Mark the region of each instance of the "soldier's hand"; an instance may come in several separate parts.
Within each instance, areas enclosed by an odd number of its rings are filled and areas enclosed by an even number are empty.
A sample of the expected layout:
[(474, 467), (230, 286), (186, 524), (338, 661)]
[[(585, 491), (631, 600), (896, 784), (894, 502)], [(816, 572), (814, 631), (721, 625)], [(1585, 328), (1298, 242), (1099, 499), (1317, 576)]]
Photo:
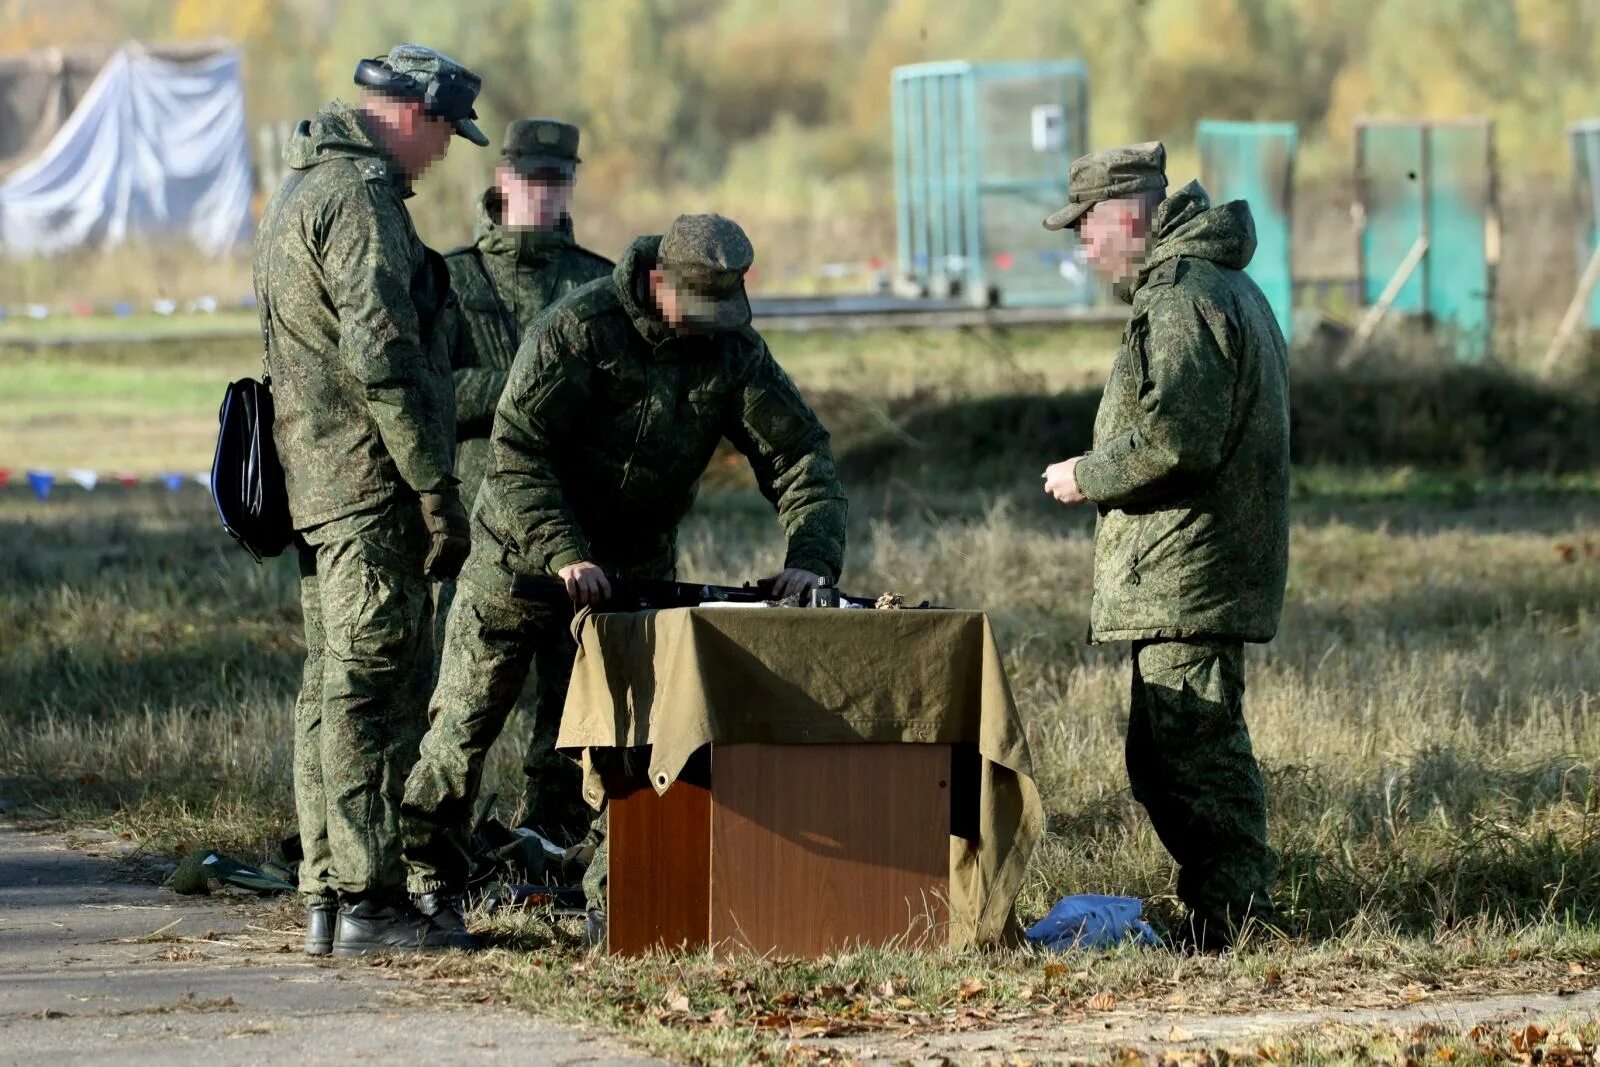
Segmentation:
[(610, 597), (612, 592), (609, 580), (601, 567), (588, 561), (581, 561), (559, 569), (558, 573), (564, 582), (569, 596), (573, 603), (580, 606), (595, 605)]
[(790, 596), (801, 596), (816, 586), (820, 578), (819, 574), (800, 568), (787, 568), (772, 579), (773, 595), (775, 599), (784, 599)]
[(457, 576), (468, 556), (470, 548), (470, 526), (456, 486), (449, 485), (419, 494), (424, 523), (430, 538), (430, 547), (424, 562), (424, 573), (433, 580), (451, 580)]
[(1078, 456), (1050, 465), (1044, 472), (1044, 491), (1059, 502), (1068, 505), (1084, 503), (1087, 499), (1079, 488), (1075, 475), (1077, 464), (1083, 457)]

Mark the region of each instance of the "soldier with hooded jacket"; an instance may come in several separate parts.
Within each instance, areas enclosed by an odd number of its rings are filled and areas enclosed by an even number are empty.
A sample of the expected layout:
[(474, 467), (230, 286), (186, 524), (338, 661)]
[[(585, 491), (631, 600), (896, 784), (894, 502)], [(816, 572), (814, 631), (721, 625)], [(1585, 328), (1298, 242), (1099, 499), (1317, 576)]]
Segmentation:
[(425, 47), (399, 44), (383, 60), (362, 60), (356, 71), (364, 92), (357, 108), (336, 101), (299, 126), (286, 150), (290, 173), (265, 210), (253, 252), (254, 285), (267, 346), (265, 361), (275, 405), (274, 439), (282, 464), (298, 548), (307, 655), (295, 716), (295, 800), (304, 853), (299, 887), (308, 904), (307, 953), (346, 955), (466, 944), (406, 899), (398, 836), (399, 795), (423, 730), (432, 656), (427, 580), (453, 577), (467, 554), (469, 531), (452, 472), (453, 406), (448, 366), (431, 342), (449, 286), (441, 258), (422, 246), (405, 206), (414, 182), (445, 153), (453, 135), (488, 143), (471, 119), (480, 79), (459, 64)]
[[(457, 441), (456, 472), (469, 510), (489, 464), (489, 430), (518, 347), (540, 312), (581, 285), (611, 275), (612, 262), (577, 245), (568, 209), (578, 164), (579, 128), (570, 124), (543, 118), (515, 120), (507, 129), (494, 185), (481, 197), (474, 243), (445, 254), (455, 299), (442, 317), (440, 329), (453, 369)], [(528, 706), (535, 719), (524, 759), (523, 823), (565, 844), (583, 835), (590, 818), (580, 795), (577, 767), (553, 751), (562, 703), (546, 682), (560, 673), (561, 664), (548, 663), (536, 669)], [(440, 587), (435, 633), (440, 646), (454, 591), (452, 582)], [(541, 652), (559, 654), (559, 647)]]
[[(431, 725), (407, 785), (402, 816), (409, 884), (416, 893), (460, 893), (468, 873), (465, 836), (484, 761), (541, 648), (556, 645), (568, 673), (575, 650), (567, 614), (509, 597), (513, 575), (559, 575), (575, 604), (595, 603), (609, 592), (611, 579), (669, 579), (675, 576), (677, 527), (692, 506), (699, 481), (720, 440), (726, 438), (748, 458), (762, 492), (774, 506), (787, 539), (785, 566), (774, 582), (779, 596), (804, 592), (822, 577), (837, 579), (843, 563), (846, 508), (825, 430), (753, 328), (742, 280), (754, 257), (750, 243), (738, 225), (717, 215), (680, 216), (664, 236), (641, 237), (630, 245), (610, 278), (584, 286), (546, 312), (523, 342), (499, 405), (491, 438), (491, 465), (473, 512), (474, 550), (461, 576), (446, 633), (442, 672), (430, 709)], [(596, 862), (586, 882), (592, 910), (600, 906)], [(564, 695), (564, 673), (549, 684)]]
[(1265, 790), (1243, 714), (1245, 642), (1269, 642), (1280, 624), (1287, 573), (1289, 460), (1288, 364), (1285, 340), (1262, 292), (1244, 271), (1256, 248), (1253, 219), (1243, 200), (1214, 206), (1196, 181), (1167, 196), (1163, 145), (1152, 142), (1090, 154), (1071, 165), (1068, 205), (1045, 220), (1047, 229), (1076, 227), (1090, 263), (1132, 304), (1132, 315), (1098, 409), (1091, 452), (1050, 466), (1044, 490), (1063, 504), (1093, 503), (1098, 509), (1091, 628), (1094, 641), (1131, 641), (1134, 677), (1125, 756), (1134, 796), (1144, 805), (1160, 838), (1179, 865), (1178, 892), (1191, 914), (1182, 940), (1202, 950), (1225, 948), (1250, 917), (1270, 918), (1277, 857), (1267, 841)]

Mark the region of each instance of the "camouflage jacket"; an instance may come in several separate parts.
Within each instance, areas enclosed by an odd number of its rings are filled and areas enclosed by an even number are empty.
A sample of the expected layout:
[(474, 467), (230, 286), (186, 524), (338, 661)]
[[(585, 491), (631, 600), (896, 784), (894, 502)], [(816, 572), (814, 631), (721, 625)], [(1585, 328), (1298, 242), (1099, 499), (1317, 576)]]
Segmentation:
[(1093, 450), (1075, 468), (1081, 491), (1099, 506), (1091, 630), (1095, 641), (1216, 635), (1255, 641), (1271, 640), (1279, 625), (1287, 572), (1289, 461), (1288, 366), (1285, 341), (1262, 291), (1242, 271), (1256, 249), (1253, 220), (1243, 200), (1212, 208), (1200, 184), (1193, 182), (1165, 200), (1155, 216), (1154, 244), (1132, 291), (1133, 312), (1096, 416)]
[(699, 481), (720, 439), (726, 437), (748, 458), (763, 494), (774, 504), (787, 537), (786, 565), (837, 578), (842, 568), (847, 510), (825, 430), (753, 328), (680, 338), (657, 316), (642, 286), (661, 239), (647, 236), (632, 243), (610, 278), (585, 285), (547, 311), (523, 341), (498, 408), (491, 438), (491, 466), (473, 514), (498, 544), (505, 564), (515, 572), (551, 572), (585, 558), (623, 576), (667, 574), (674, 563), (676, 528), (691, 507)]
[(350, 106), (336, 101), (297, 128), (284, 153), (291, 172), (265, 209), (254, 246), (253, 282), (268, 343), (267, 361), (275, 407), (274, 437), (285, 472), (294, 527), (304, 529), (381, 503), (408, 486), (413, 492), (436, 488), (451, 478), (454, 429), (451, 387), (444, 353), (431, 347), (433, 325), (449, 288), (441, 257), (423, 248), (403, 201), (410, 193), (408, 183)]
[(488, 190), (480, 202), (474, 243), (445, 255), (456, 299), (441, 317), (440, 327), (453, 369), (457, 437), (460, 443), (455, 466), (469, 508), (488, 465), (488, 440), (495, 409), (522, 336), (542, 309), (585, 283), (610, 275), (612, 261), (576, 246), (569, 218), (555, 231), (509, 230), (499, 224), (495, 189)]

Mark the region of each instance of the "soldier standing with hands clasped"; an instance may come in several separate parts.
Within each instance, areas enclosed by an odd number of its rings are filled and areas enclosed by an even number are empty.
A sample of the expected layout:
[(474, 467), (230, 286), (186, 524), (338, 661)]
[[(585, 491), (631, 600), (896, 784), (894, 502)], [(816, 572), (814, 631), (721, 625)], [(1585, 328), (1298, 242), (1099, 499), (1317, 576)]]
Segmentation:
[(307, 953), (344, 955), (461, 946), (471, 942), (417, 910), (405, 896), (397, 821), (402, 788), (423, 731), (432, 660), (428, 580), (454, 577), (468, 553), (468, 526), (452, 473), (453, 403), (448, 364), (432, 346), (434, 326), (449, 290), (443, 259), (421, 245), (404, 203), (417, 179), (445, 154), (453, 134), (487, 145), (473, 118), (479, 77), (446, 57), (417, 45), (398, 45), (382, 60), (362, 60), (355, 73), (363, 92), (358, 108), (336, 101), (299, 126), (285, 150), (290, 173), (265, 210), (254, 248), (253, 273), (276, 412), (274, 430), (298, 545), (307, 654), (295, 718), (295, 797), (303, 850), (299, 887), (308, 904)]
[(1277, 858), (1267, 841), (1265, 790), (1243, 715), (1243, 642), (1268, 642), (1279, 626), (1287, 572), (1289, 451), (1287, 346), (1266, 299), (1243, 270), (1256, 249), (1250, 208), (1241, 200), (1213, 207), (1198, 182), (1167, 196), (1164, 147), (1154, 142), (1082, 156), (1070, 166), (1069, 204), (1044, 220), (1047, 229), (1077, 228), (1089, 262), (1133, 309), (1100, 404), (1090, 453), (1053, 464), (1045, 472), (1045, 491), (1063, 504), (1092, 503), (1098, 507), (1091, 625), (1093, 641), (1131, 641), (1134, 677), (1125, 756), (1134, 797), (1144, 805), (1162, 842), (1180, 866), (1178, 892), (1191, 914), (1179, 940), (1200, 951), (1230, 947), (1248, 918), (1270, 919)]
[[(579, 160), (579, 128), (543, 117), (513, 121), (506, 131), (494, 185), (482, 195), (474, 243), (445, 255), (457, 301), (443, 316), (441, 330), (454, 372), (457, 449), (456, 472), (469, 510), (489, 464), (489, 436), (494, 414), (520, 341), (543, 309), (585, 283), (611, 275), (612, 262), (576, 245), (569, 209)], [(524, 758), (523, 824), (567, 845), (584, 834), (590, 819), (580, 794), (580, 776), (575, 764), (553, 751), (561, 712), (561, 678), (572, 657), (558, 645), (540, 649), (527, 707), (535, 719)], [(435, 632), (440, 648), (455, 585), (446, 582), (440, 587)]]

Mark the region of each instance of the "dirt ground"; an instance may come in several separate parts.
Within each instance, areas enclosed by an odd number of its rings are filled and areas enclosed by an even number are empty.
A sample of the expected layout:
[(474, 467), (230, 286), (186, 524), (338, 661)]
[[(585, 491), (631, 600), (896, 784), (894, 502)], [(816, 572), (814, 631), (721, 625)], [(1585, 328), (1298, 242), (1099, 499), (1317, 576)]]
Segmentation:
[(449, 995), (365, 962), (318, 962), (300, 954), (298, 931), (274, 929), (275, 906), (181, 895), (130, 879), (109, 849), (72, 850), (60, 835), (32, 833), (0, 825), (0, 1064), (120, 1063), (124, 1067), (235, 1062), (316, 1064), (381, 1063), (480, 1064), (506, 1060), (553, 1065), (612, 1065), (661, 1063), (627, 1053), (616, 1043), (581, 1030), (543, 1022), (521, 1011)]
[[(378, 964), (310, 960), (299, 952), (299, 933), (281, 920), (284, 906), (222, 897), (185, 898), (132, 877), (114, 839), (0, 828), (0, 1064), (103, 1062), (111, 1054), (124, 1065), (212, 1063), (219, 1056), (313, 1064), (347, 1062), (469, 1064), (517, 1060), (555, 1065), (657, 1064), (610, 1039), (488, 1002), (472, 984), (450, 990)], [(1535, 993), (1439, 1000), (1395, 1010), (1341, 1009), (1210, 1014), (1113, 1010), (1081, 1021), (1054, 1020), (965, 1032), (806, 1041), (799, 1045), (869, 1066), (908, 1063), (1105, 1062), (1136, 1048), (1146, 1053), (1250, 1047), (1296, 1035), (1370, 1032), (1436, 1026), (1460, 1033), (1480, 1024), (1590, 1022), (1600, 1015), (1600, 989), (1564, 994)]]

